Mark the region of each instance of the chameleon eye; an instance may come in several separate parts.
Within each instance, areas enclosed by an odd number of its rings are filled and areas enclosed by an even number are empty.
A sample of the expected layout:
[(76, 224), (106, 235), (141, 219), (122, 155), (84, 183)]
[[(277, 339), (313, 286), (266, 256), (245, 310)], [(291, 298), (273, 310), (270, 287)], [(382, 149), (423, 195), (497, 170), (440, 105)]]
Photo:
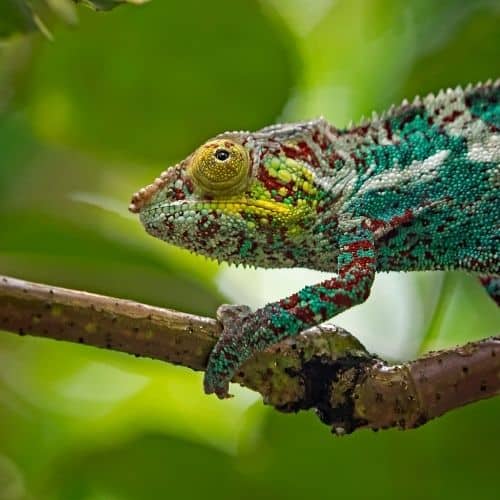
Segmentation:
[(250, 160), (248, 152), (245, 147), (235, 142), (225, 139), (221, 139), (208, 142), (199, 148), (194, 154), (188, 168), (188, 174), (192, 179), (196, 187), (201, 193), (219, 197), (232, 195), (241, 192), (246, 188), (248, 181), (250, 166)]
[(215, 153), (215, 158), (220, 161), (224, 161), (228, 159), (230, 156), (230, 152), (225, 149), (217, 149)]

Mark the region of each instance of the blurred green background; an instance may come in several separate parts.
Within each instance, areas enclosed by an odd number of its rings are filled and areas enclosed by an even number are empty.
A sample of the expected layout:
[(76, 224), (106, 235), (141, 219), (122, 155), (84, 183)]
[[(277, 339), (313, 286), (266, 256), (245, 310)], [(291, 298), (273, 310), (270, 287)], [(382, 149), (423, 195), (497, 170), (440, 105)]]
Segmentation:
[[(413, 95), (500, 76), (500, 1), (458, 0), (331, 0), (153, 1), (141, 6), (125, 5), (109, 12), (94, 12), (82, 6), (44, 27), (44, 37), (23, 10), (14, 10), (21, 0), (0, 0), (0, 141), (0, 274), (139, 300), (212, 317), (220, 302), (245, 300), (255, 305), (284, 293), (283, 289), (314, 279), (313, 275), (259, 273), (252, 287), (244, 271), (229, 270), (148, 237), (127, 210), (130, 195), (212, 135), (227, 129), (254, 129), (277, 121), (306, 119), (322, 114), (338, 126)], [(235, 398), (222, 402), (201, 393), (201, 375), (182, 368), (87, 347), (1, 333), (0, 338), (0, 500), (116, 500), (182, 498), (382, 498), (386, 499), (499, 498), (500, 398), (481, 402), (451, 413), (413, 432), (361, 432), (337, 439), (311, 414), (283, 415), (264, 407), (252, 392), (234, 387)], [(361, 306), (351, 322), (366, 325), (363, 340), (372, 349), (393, 358), (407, 358), (426, 348), (462, 343), (498, 332), (499, 314), (474, 279), (460, 274), (434, 274), (383, 277), (372, 305)], [(396, 309), (413, 329), (404, 337), (392, 322)], [(13, 33), (33, 29), (32, 35)]]

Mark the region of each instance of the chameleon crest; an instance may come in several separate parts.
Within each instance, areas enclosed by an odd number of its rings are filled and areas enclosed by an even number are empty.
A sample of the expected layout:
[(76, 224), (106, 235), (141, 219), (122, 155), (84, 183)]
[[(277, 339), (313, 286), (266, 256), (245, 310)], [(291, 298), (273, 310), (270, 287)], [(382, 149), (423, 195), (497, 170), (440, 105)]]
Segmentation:
[(255, 132), (229, 132), (216, 137), (133, 196), (130, 210), (137, 213), (149, 234), (220, 261), (264, 267), (305, 267), (334, 272), (333, 277), (247, 315), (224, 320), (224, 330), (209, 359), (205, 379), (205, 391), (226, 398), (230, 380), (241, 364), (256, 352), (367, 300), (376, 272), (449, 269), (459, 269), (477, 274), (491, 297), (500, 303), (500, 81), (442, 91), (401, 105), (356, 126), (339, 130), (322, 119), (309, 122), (270, 126)]

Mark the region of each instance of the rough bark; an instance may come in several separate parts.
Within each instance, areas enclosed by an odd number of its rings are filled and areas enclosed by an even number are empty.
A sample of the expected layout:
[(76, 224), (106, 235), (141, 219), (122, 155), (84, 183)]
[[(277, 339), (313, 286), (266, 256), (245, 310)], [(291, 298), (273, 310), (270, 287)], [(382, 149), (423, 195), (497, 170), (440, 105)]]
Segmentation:
[[(249, 360), (235, 377), (235, 381), (260, 392), (266, 403), (281, 411), (290, 412), (305, 409), (315, 409), (320, 418), (339, 434), (348, 433), (361, 428), (383, 429), (393, 427), (408, 429), (416, 427), (457, 407), (500, 394), (500, 335), (461, 347), (431, 353), (414, 361), (398, 365), (389, 365), (370, 353), (349, 333), (332, 325), (313, 328), (298, 337), (286, 340)], [(214, 319), (191, 315), (131, 301), (33, 283), (0, 276), (0, 329), (24, 335), (32, 335), (90, 345), (158, 359), (199, 370), (204, 370), (208, 356), (220, 332), (220, 324)]]

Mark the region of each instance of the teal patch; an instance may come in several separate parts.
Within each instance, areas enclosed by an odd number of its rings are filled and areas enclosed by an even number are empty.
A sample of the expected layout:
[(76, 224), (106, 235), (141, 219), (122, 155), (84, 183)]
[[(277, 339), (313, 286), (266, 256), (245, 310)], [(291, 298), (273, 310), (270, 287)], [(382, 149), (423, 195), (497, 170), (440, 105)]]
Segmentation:
[(273, 327), (279, 330), (286, 332), (287, 336), (297, 335), (304, 327), (301, 321), (292, 314), (286, 310), (280, 309), (279, 311), (271, 315), (270, 321)]
[(252, 247), (252, 241), (247, 239), (245, 240), (244, 240), (240, 248), (240, 256), (243, 258), (245, 258), (249, 253)]
[(469, 108), (470, 113), (474, 116), (479, 118), (486, 123), (494, 126), (500, 129), (500, 87), (494, 88), (485, 88), (479, 89), (473, 92), (466, 97), (466, 103)]
[(353, 261), (353, 256), (351, 253), (347, 252), (343, 252), (339, 255), (338, 260), (338, 267), (342, 267), (349, 264)]
[(373, 249), (361, 249), (357, 251), (357, 256), (360, 258), (374, 258), (374, 253)]

